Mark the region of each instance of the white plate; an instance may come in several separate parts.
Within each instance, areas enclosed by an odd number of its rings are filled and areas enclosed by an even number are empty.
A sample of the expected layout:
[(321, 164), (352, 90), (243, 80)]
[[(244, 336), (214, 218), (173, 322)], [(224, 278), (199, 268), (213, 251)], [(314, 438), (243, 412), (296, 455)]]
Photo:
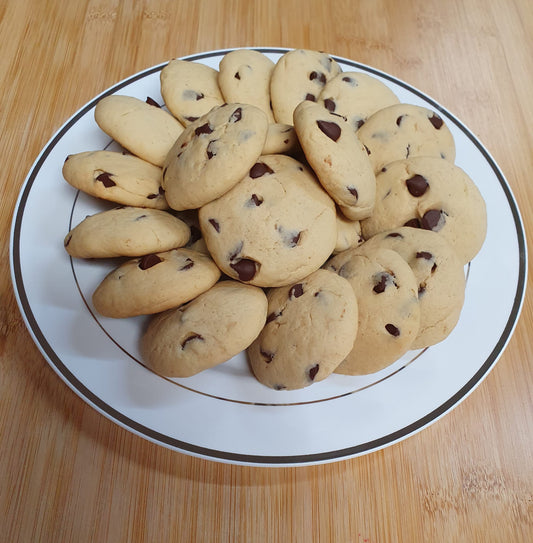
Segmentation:
[[(453, 132), (457, 148), (457, 163), (474, 179), (486, 201), (489, 220), (487, 238), (481, 251), (469, 266), (466, 299), (458, 326), (445, 341), (421, 353), (410, 353), (379, 374), (363, 377), (334, 376), (300, 391), (273, 391), (259, 384), (250, 373), (244, 354), (190, 379), (164, 379), (145, 368), (139, 360), (137, 344), (144, 318), (116, 320), (99, 317), (91, 307), (91, 293), (110, 267), (100, 262), (72, 261), (63, 249), (63, 238), (72, 226), (106, 205), (74, 190), (62, 178), (61, 167), (68, 154), (108, 147), (110, 140), (94, 122), (94, 107), (102, 96), (117, 93), (162, 101), (159, 88), (160, 65), (137, 74), (113, 86), (79, 110), (50, 140), (32, 167), (19, 196), (11, 230), (11, 273), (19, 307), (32, 337), (51, 367), (80, 397), (117, 424), (153, 442), (192, 455), (229, 463), (270, 466), (316, 464), (353, 457), (386, 447), (409, 436), (437, 420), (464, 399), (490, 371), (510, 339), (521, 309), (526, 283), (526, 248), (524, 230), (517, 205), (503, 174), (482, 144), (459, 120), (422, 92), (384, 73), (347, 59), (337, 58), (344, 71), (366, 71), (389, 85), (401, 101), (425, 106), (438, 111)], [(186, 58), (216, 67), (226, 51), (213, 51)], [(276, 62), (285, 49), (260, 49)]]

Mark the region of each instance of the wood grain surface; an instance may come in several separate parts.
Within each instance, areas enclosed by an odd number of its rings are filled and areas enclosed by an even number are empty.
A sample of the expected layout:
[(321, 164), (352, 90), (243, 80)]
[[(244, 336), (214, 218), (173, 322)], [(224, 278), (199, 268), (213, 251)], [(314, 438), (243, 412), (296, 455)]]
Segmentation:
[[(269, 469), (226, 465), (194, 458), (159, 447), (118, 427), (83, 402), (53, 372), (34, 345), (18, 311), (9, 275), (9, 230), (18, 192), (36, 156), (56, 130), (81, 106), (115, 82), (152, 65), (200, 51), (241, 46), (278, 46), (321, 50), (365, 63), (390, 73), (424, 91), (454, 113), (481, 139), (502, 169), (519, 203), (527, 231), (531, 232), (533, 192), (533, 3), (529, 0), (298, 0), (199, 0), (195, 1), (145, 0), (0, 0), (0, 234), (0, 540), (8, 542), (341, 542), (533, 542), (533, 399), (532, 298), (527, 296), (515, 335), (494, 370), (464, 402), (432, 426), (400, 443), (357, 459), (312, 467)], [(54, 194), (44, 204), (53, 212)]]

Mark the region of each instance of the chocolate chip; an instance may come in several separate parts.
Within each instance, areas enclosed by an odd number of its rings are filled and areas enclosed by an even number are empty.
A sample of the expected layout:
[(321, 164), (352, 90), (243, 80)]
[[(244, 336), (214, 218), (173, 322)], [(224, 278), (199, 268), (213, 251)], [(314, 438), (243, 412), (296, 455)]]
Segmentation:
[(394, 325), (389, 323), (385, 325), (385, 329), (386, 329), (388, 333), (395, 337), (398, 337), (400, 334), (400, 330)]
[(369, 148), (364, 144), (363, 144), (368, 156), (372, 155), (371, 154), (371, 152)]
[[(363, 126), (365, 122), (365, 120), (363, 119), (358, 119), (355, 124), (355, 127), (357, 131), (362, 126)], [(368, 149), (367, 150), (368, 152)]]
[(430, 118), (429, 116), (429, 120), (434, 127), (435, 129), (439, 130), (443, 125), (443, 121), (437, 114), (433, 113), (433, 114)]
[(114, 186), (116, 186), (116, 184), (111, 178), (112, 174), (108, 172), (103, 172), (97, 176), (95, 180), (102, 182), (102, 183), (106, 188), (110, 188)]
[(414, 176), (406, 180), (406, 184), (410, 194), (415, 197), (419, 197), (423, 195), (428, 189), (429, 185), (426, 179), (422, 175), (416, 174)]
[(421, 227), (419, 219), (415, 218), (413, 218), (406, 222), (403, 226), (415, 228), (419, 228)]
[(262, 176), (268, 174), (273, 174), (274, 172), (268, 165), (262, 162), (258, 162), (250, 169), (249, 176), (254, 179)]
[(374, 284), (373, 291), (377, 294), (379, 294), (384, 292), (386, 288), (389, 275), (385, 273), (382, 273), (377, 276), (378, 281)]
[(406, 148), (406, 157), (407, 159), (410, 155), (410, 153), (411, 147), (409, 143)]
[(431, 260), (433, 257), (432, 253), (431, 253), (427, 251), (420, 251), (416, 253), (416, 258), (421, 258), (427, 260)]
[(259, 266), (257, 262), (251, 259), (243, 258), (231, 263), (230, 262), (230, 266), (238, 275), (239, 280), (245, 282), (252, 280), (258, 272), (258, 268)]
[(195, 116), (188, 116), (184, 117), (184, 119), (190, 122), (193, 122), (199, 119), (199, 117)]
[(134, 221), (138, 221), (142, 219), (147, 217), (147, 215), (145, 214), (144, 214), (137, 216), (134, 220)]
[(264, 350), (261, 348), (260, 347), (260, 351), (261, 357), (262, 355), (265, 360), (265, 361), (267, 364), (271, 363), (275, 355), (273, 352)]
[(184, 271), (190, 269), (194, 266), (194, 262), (192, 259), (188, 258), (186, 258), (185, 263), (179, 270), (180, 271)]
[(241, 78), (239, 72), (237, 72), (234, 74), (234, 78), (238, 79), (239, 81)]
[(205, 123), (195, 129), (195, 136), (199, 136), (203, 134), (209, 134), (213, 132), (213, 130), (209, 125), (209, 123)]
[(277, 386), (276, 384), (273, 388), (278, 391), (285, 390), (287, 387), (283, 385), (278, 384)]
[(196, 101), (198, 101), (204, 98), (204, 94), (202, 93), (196, 93)]
[(297, 298), (303, 295), (304, 292), (302, 283), (298, 283), (291, 287), (289, 291), (289, 299)]
[(273, 312), (271, 313), (267, 316), (265, 324), (267, 324), (275, 320), (282, 315), (282, 311), (278, 311), (280, 312)]
[(339, 125), (333, 122), (329, 121), (317, 120), (317, 124), (319, 128), (324, 134), (335, 142), (338, 140), (341, 134), (341, 129)]
[(163, 261), (158, 255), (154, 254), (149, 254), (140, 258), (138, 265), (138, 266), (141, 270), (145, 270), (150, 268), (154, 266)]
[(351, 86), (355, 86), (355, 80), (353, 78), (346, 76), (342, 78), (342, 81), (347, 83), (351, 85)]
[(152, 194), (154, 193), (147, 195), (147, 199), (152, 200), (150, 199), (154, 199), (158, 197), (158, 194)]
[(352, 186), (346, 186), (347, 190), (356, 198), (356, 201), (358, 198), (358, 192), (356, 188)]
[(391, 232), (384, 237), (389, 238), (389, 237), (394, 238), (399, 238), (403, 239), (403, 235), (401, 233), (395, 232)]
[(211, 140), (208, 145), (206, 149), (206, 152), (208, 160), (209, 160), (215, 156), (216, 156), (215, 148), (215, 144), (217, 140)]
[(316, 102), (316, 98), (313, 94), (309, 93), (307, 93), (305, 97), (306, 102), (307, 101)]
[(191, 341), (195, 340), (204, 341), (204, 339), (202, 335), (196, 333), (192, 333), (186, 338), (185, 338), (181, 344), (181, 348), (184, 349), (187, 344)]
[(334, 100), (329, 98), (324, 100), (324, 104), (325, 108), (329, 110), (330, 112), (334, 112), (336, 108), (336, 104)]
[(315, 364), (314, 366), (309, 369), (308, 374), (311, 381), (315, 381), (314, 380), (319, 370), (319, 364)]
[(309, 78), (311, 81), (318, 80), (318, 81), (321, 85), (325, 85), (326, 83), (326, 76), (322, 72), (318, 72), (314, 71), (310, 73)]
[(402, 121), (405, 116), (404, 115), (400, 115), (396, 120), (397, 127), (398, 126), (400, 126)]
[(146, 99), (146, 103), (155, 107), (159, 108), (161, 107), (155, 100), (148, 96)]
[(229, 122), (237, 122), (241, 120), (242, 118), (242, 108), (239, 107), (231, 114), (229, 118)]
[(432, 209), (427, 211), (421, 219), (420, 224), (423, 229), (430, 230), (437, 232), (441, 230), (445, 224), (446, 220), (445, 215), (441, 210)]
[(220, 225), (217, 220), (213, 219), (209, 219), (208, 221), (213, 227), (216, 231), (218, 233), (220, 233)]
[(255, 206), (260, 206), (263, 202), (263, 198), (254, 193), (251, 197), (250, 200)]

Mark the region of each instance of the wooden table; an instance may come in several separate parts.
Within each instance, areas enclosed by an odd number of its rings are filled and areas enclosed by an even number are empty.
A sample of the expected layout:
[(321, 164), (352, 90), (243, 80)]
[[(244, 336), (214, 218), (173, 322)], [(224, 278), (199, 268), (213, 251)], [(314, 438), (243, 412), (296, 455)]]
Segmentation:
[(488, 148), (510, 182), (528, 230), (532, 226), (533, 118), (533, 5), (530, 0), (322, 1), (316, 0), (252, 1), (78, 0), (3, 0), (0, 4), (1, 158), (0, 395), (0, 539), (11, 542), (227, 541), (336, 542), (344, 543), (414, 541), (519, 542), (533, 541), (533, 354), (529, 335), (533, 321), (533, 300), (527, 296), (514, 337), (495, 368), (472, 395), (442, 419), (409, 439), (372, 454), (328, 465), (273, 469), (234, 466), (198, 459), (157, 446), (118, 427), (83, 402), (52, 371), (30, 339), (17, 307), (9, 275), (9, 230), (17, 195), (31, 164), (53, 133), (82, 105), (115, 82), (145, 68), (176, 57), (206, 50), (250, 45), (310, 48), (357, 60), (397, 76), (429, 94), (463, 120)]

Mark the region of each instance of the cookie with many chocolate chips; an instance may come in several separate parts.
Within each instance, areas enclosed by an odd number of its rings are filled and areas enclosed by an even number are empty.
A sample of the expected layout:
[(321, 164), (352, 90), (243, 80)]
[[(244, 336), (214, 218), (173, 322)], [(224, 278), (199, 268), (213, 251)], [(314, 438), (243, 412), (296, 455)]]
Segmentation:
[(487, 228), (486, 206), (483, 197), (471, 178), (462, 169), (446, 160), (432, 157), (416, 157), (390, 163), (379, 172), (376, 178), (377, 185), (376, 204), (373, 215), (361, 223), (363, 235), (367, 239), (380, 232), (406, 225), (423, 228), (437, 232), (450, 242), (463, 265), (472, 260), (479, 251), (485, 239)]
[(411, 348), (415, 349), (424, 348), (442, 341), (452, 332), (458, 321), (463, 306), (465, 293), (465, 276), (463, 266), (452, 245), (442, 236), (431, 230), (410, 227), (406, 226), (377, 234), (356, 249), (363, 254), (378, 247), (391, 249), (399, 253), (410, 266), (416, 277), (420, 310), (420, 330)]
[(99, 285), (93, 294), (92, 299), (95, 309), (104, 317), (121, 318), (158, 313), (178, 306), (191, 300), (214, 285), (220, 277), (220, 271), (209, 256), (183, 247), (164, 252), (145, 255), (139, 258), (129, 260), (108, 274)]
[(320, 185), (311, 170), (296, 160), (285, 155), (267, 155), (260, 157), (241, 181), (223, 196), (202, 207), (199, 212), (200, 227), (210, 253), (222, 271), (232, 278), (248, 283), (265, 287), (286, 285), (301, 279), (317, 269), (324, 263), (334, 249), (336, 241), (336, 215), (334, 203)]
[(222, 105), (224, 100), (218, 85), (218, 71), (204, 64), (178, 59), (173, 59), (161, 70), (160, 79), (161, 94), (167, 107), (174, 117), (180, 121), (183, 126), (187, 126), (210, 111), (214, 107)]
[(306, 158), (324, 188), (337, 204), (344, 215), (351, 220), (360, 220), (370, 216), (374, 207), (376, 184), (373, 168), (365, 148), (345, 118), (331, 112), (320, 104), (304, 101), (297, 106), (294, 112), (294, 126)]
[(102, 130), (126, 149), (135, 155), (157, 166), (162, 165), (169, 150), (183, 130), (183, 126), (169, 113), (160, 107), (152, 100), (144, 101), (134, 97), (118, 95), (113, 95), (102, 98), (96, 105), (94, 114), (96, 122)]
[(319, 269), (299, 282), (288, 286), (270, 289), (268, 293), (268, 313), (266, 325), (258, 337), (247, 351), (252, 370), (257, 379), (266, 386), (278, 390), (289, 390), (303, 388), (327, 378), (351, 350), (357, 333), (358, 319), (358, 304), (353, 290), (348, 281), (330, 271)]
[(226, 104), (215, 108), (189, 125), (175, 143), (168, 155), (163, 168), (163, 179), (162, 183), (169, 206), (176, 210), (193, 209), (198, 208), (221, 196), (244, 177), (259, 157), (264, 147), (268, 126), (265, 114), (259, 109), (253, 106), (244, 104)]
[(417, 156), (431, 156), (445, 159), (453, 163), (455, 159), (455, 143), (452, 133), (444, 121), (436, 112), (424, 107), (411, 104), (399, 103), (379, 110), (369, 117), (356, 133), (365, 146), (376, 173), (389, 163), (394, 161)]
[(65, 238), (64, 243), (65, 249), (71, 256), (79, 258), (88, 258), (133, 257), (153, 253), (162, 252), (185, 245), (190, 240), (190, 229), (186, 223), (166, 211), (128, 206), (105, 211), (88, 216), (70, 231)]
[(270, 123), (275, 123), (270, 103), (270, 78), (275, 65), (273, 61), (261, 52), (250, 49), (238, 49), (225, 54), (219, 63), (218, 81), (219, 87), (224, 98), (227, 103), (243, 103), (253, 105), (262, 110)]
[(399, 103), (399, 99), (390, 88), (375, 77), (368, 74), (357, 72), (342, 72), (326, 83), (319, 96), (318, 102), (330, 111), (346, 118), (350, 126), (356, 131), (361, 127), (369, 116), (381, 109)]
[(270, 92), (273, 112), (275, 119), (278, 123), (293, 124), (293, 111), (299, 103), (305, 100), (316, 102), (323, 88), (327, 82), (341, 72), (339, 64), (331, 57), (325, 53), (302, 49), (297, 49), (286, 52), (277, 62), (271, 75)]
[(141, 354), (148, 367), (157, 373), (169, 377), (188, 377), (223, 363), (247, 348), (255, 339), (265, 324), (267, 312), (267, 299), (262, 289), (230, 280), (225, 280), (218, 283), (189, 303), (174, 310), (167, 311), (153, 318), (141, 340)]
[(94, 197), (124, 205), (160, 209), (169, 209), (161, 184), (162, 178), (162, 169), (135, 156), (107, 150), (82, 152), (70, 155), (66, 159), (62, 168), (63, 177), (72, 186)]
[(417, 292), (417, 281), (411, 268), (399, 254), (392, 250), (379, 247), (363, 250), (364, 245), (341, 253), (329, 260), (324, 268), (334, 271), (349, 282), (355, 293), (359, 306), (358, 331), (353, 348), (334, 372), (343, 374), (358, 375), (374, 373), (388, 366), (397, 360), (409, 350), (417, 336), (420, 324), (420, 309)]

